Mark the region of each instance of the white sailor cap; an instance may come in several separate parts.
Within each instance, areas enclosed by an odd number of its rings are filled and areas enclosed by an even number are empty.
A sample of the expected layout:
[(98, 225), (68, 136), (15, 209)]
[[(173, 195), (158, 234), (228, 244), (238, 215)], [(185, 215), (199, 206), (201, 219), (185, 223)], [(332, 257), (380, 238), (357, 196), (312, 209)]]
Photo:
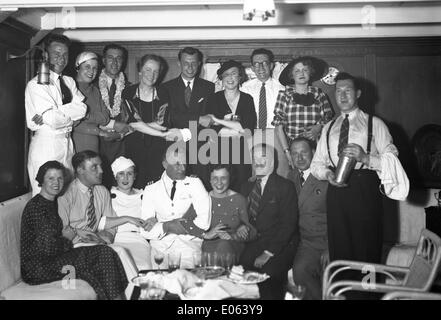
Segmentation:
[(114, 175), (116, 178), (117, 173), (125, 170), (133, 166), (135, 166), (134, 162), (130, 159), (120, 156), (112, 163), (111, 168)]

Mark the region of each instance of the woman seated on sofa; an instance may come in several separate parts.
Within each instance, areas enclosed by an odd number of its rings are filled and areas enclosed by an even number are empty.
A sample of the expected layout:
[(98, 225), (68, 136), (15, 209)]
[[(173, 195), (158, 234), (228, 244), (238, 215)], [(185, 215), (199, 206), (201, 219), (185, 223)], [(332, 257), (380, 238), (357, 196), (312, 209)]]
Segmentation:
[(204, 234), (204, 240), (202, 246), (202, 252), (216, 252), (220, 254), (234, 254), (237, 262), (244, 247), (244, 242), (252, 232), (255, 233), (255, 229), (249, 222), (247, 211), (247, 201), (241, 194), (229, 189), (232, 175), (230, 166), (221, 164), (213, 166), (210, 170), (210, 182), (213, 189), (210, 193), (211, 200), (212, 214), (211, 225), (209, 231)]
[[(133, 186), (137, 176), (135, 164), (132, 160), (121, 156), (114, 161), (111, 166), (116, 181), (116, 185), (111, 188), (112, 206), (117, 216), (121, 217), (132, 217), (141, 219), (141, 210), (143, 190), (134, 188)], [(140, 233), (140, 227), (134, 224), (126, 223), (118, 227), (115, 237), (114, 243), (126, 248), (131, 254), (139, 270), (152, 269), (151, 258), (151, 247), (147, 241)], [(148, 220), (151, 222), (156, 222), (155, 218)]]
[(40, 167), (36, 179), (41, 187), (41, 191), (28, 202), (23, 213), (21, 225), (21, 271), (23, 280), (27, 283), (33, 285), (52, 282), (63, 279), (67, 274), (63, 271), (66, 266), (72, 266), (75, 271), (75, 278), (84, 280), (95, 290), (98, 299), (118, 299), (124, 297), (124, 291), (128, 284), (127, 278), (122, 264), (116, 252), (109, 246), (101, 245), (73, 248), (72, 240), (76, 235), (74, 229), (68, 226), (64, 228), (58, 213), (56, 198), (63, 188), (65, 169), (62, 164), (56, 161), (48, 161)]

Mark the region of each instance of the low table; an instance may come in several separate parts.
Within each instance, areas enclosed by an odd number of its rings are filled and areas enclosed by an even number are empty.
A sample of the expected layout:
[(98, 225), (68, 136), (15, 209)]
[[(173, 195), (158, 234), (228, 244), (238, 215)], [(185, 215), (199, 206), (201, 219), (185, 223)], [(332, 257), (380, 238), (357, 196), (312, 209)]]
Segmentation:
[[(206, 283), (207, 287), (205, 293), (201, 290), (201, 299), (213, 299), (212, 292), (218, 292), (220, 296), (218, 300), (225, 299), (255, 299), (259, 298), (259, 289), (257, 284), (238, 284), (231, 281), (227, 279), (225, 275), (223, 275), (216, 278), (210, 279), (205, 280), (211, 283)], [(167, 291), (164, 300), (180, 300), (180, 295)], [(134, 289), (131, 296), (130, 300), (138, 300), (141, 292), (140, 288), (134, 285)], [(154, 270), (142, 270), (139, 272), (141, 275), (150, 272), (171, 272), (167, 269), (156, 269)], [(192, 272), (195, 269), (184, 269), (184, 270)], [(231, 296), (225, 296), (229, 294)]]

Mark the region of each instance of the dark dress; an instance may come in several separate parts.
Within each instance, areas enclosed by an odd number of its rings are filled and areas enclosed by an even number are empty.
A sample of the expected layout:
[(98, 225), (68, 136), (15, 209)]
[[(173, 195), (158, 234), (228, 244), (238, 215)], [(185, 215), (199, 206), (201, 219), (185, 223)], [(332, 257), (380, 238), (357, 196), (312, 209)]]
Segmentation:
[[(230, 234), (234, 234), (240, 225), (245, 224), (249, 225), (247, 213), (247, 201), (241, 194), (237, 193), (223, 198), (218, 198), (211, 196), (212, 208), (212, 216), (210, 230), (220, 223), (224, 224), (228, 226), (228, 231)], [(210, 240), (204, 240), (202, 246), (202, 252), (217, 252), (223, 254), (228, 253), (235, 254), (236, 261), (238, 261), (244, 248), (244, 242), (233, 240), (225, 240), (217, 238)]]
[[(224, 163), (227, 158), (229, 164), (232, 164), (233, 171), (230, 184), (231, 189), (237, 192), (240, 192), (241, 185), (249, 179), (252, 173), (251, 164), (251, 155), (246, 140), (246, 136), (240, 137), (219, 137), (217, 141), (218, 149), (218, 163)], [(252, 96), (241, 91), (235, 114), (240, 117), (240, 123), (243, 129), (249, 129), (251, 135), (256, 127), (257, 116), (255, 110)], [(205, 114), (212, 114), (219, 119), (224, 119), (224, 116), (232, 113), (224, 94), (224, 91), (219, 91), (209, 98), (206, 109)], [(229, 146), (229, 156), (225, 157), (225, 146)], [(215, 130), (220, 131), (223, 126), (213, 126)]]
[[(162, 156), (166, 149), (166, 142), (164, 138), (141, 133), (136, 131), (125, 138), (125, 156), (130, 159), (136, 164), (137, 176), (134, 187), (139, 189), (143, 189), (149, 181), (155, 181), (159, 180), (164, 170), (162, 163)], [(128, 101), (145, 123), (155, 122), (161, 106), (165, 105), (161, 99), (157, 98), (150, 102), (142, 101), (137, 95), (138, 84), (129, 87), (124, 90), (122, 95), (124, 99)], [(129, 109), (129, 123), (138, 121), (134, 117), (133, 110)]]
[(72, 242), (62, 236), (62, 222), (57, 211), (57, 201), (50, 201), (38, 194), (27, 203), (23, 213), (21, 225), (21, 272), (23, 280), (27, 283), (33, 285), (52, 282), (63, 279), (67, 274), (62, 272), (64, 266), (73, 266), (75, 271), (75, 278), (84, 280), (91, 285), (97, 295), (98, 299), (113, 299), (124, 293), (128, 283), (123, 266), (116, 252), (111, 247), (100, 245), (76, 248), (72, 248)]

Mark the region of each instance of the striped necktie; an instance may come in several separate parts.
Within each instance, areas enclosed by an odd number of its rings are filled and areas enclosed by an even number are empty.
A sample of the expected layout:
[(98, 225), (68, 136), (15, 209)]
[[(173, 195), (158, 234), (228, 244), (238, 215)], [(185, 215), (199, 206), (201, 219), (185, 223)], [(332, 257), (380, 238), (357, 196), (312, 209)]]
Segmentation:
[(190, 104), (190, 102), (192, 92), (190, 84), (192, 82), (188, 81), (187, 84), (186, 88), (185, 89), (184, 95), (185, 99), (185, 103), (188, 108)]
[(95, 209), (94, 204), (94, 200), (93, 187), (91, 187), (88, 189), (89, 197), (89, 201), (88, 205), (86, 209), (86, 214), (88, 222), (87, 221), (87, 226), (94, 232), (97, 219), (96, 221)]
[(342, 122), (340, 130), (340, 133), (338, 147), (338, 155), (340, 155), (343, 149), (348, 143), (349, 125), (348, 114), (346, 114), (345, 118)]
[(262, 194), (262, 188), (261, 183), (262, 179), (256, 179), (255, 185), (254, 185), (253, 189), (248, 197), (249, 205), (250, 222), (254, 225), (257, 218), (257, 214), (259, 207), (260, 201)]
[(266, 96), (265, 83), (263, 82), (260, 90), (259, 101), (259, 128), (262, 129), (266, 128), (267, 122), (267, 113)]
[(302, 188), (305, 182), (304, 176), (304, 172), (303, 171), (299, 171), (300, 183), (300, 184)]

